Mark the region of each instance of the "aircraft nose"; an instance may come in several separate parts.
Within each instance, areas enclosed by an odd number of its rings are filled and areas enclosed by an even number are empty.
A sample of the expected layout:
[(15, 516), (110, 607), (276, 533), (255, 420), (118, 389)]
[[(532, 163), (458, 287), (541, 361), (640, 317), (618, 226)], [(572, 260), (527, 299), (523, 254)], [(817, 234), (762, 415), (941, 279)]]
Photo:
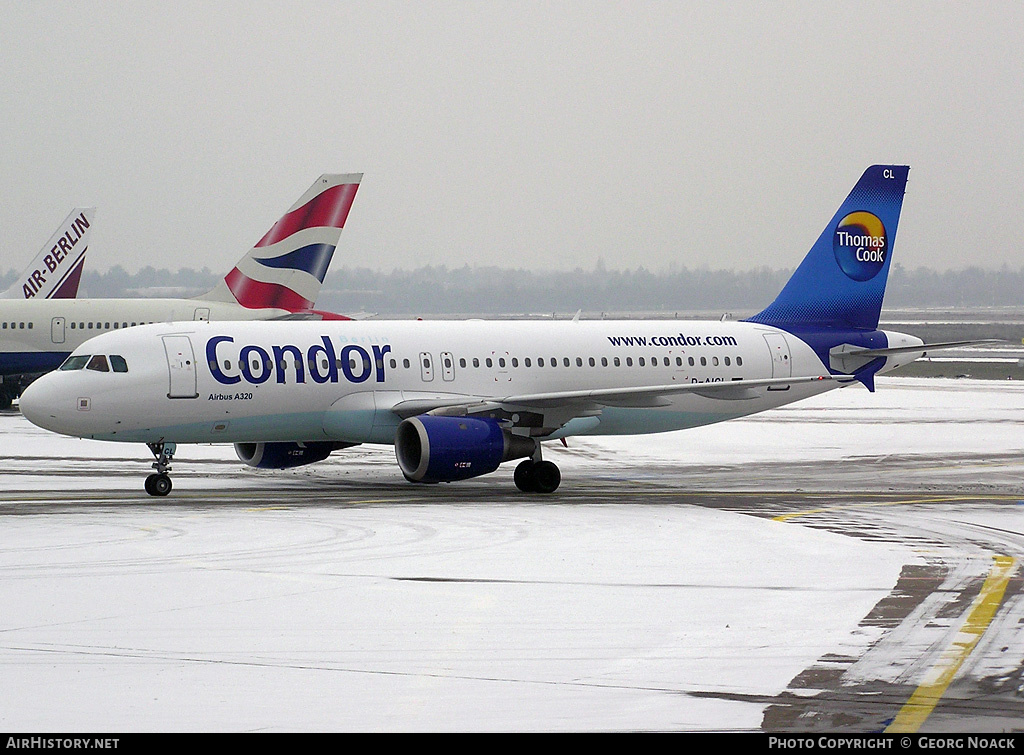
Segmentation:
[(71, 414), (75, 409), (76, 398), (69, 397), (67, 391), (62, 391), (53, 373), (38, 378), (22, 392), (19, 402), (21, 414), (32, 423), (42, 428), (56, 432), (66, 433)]

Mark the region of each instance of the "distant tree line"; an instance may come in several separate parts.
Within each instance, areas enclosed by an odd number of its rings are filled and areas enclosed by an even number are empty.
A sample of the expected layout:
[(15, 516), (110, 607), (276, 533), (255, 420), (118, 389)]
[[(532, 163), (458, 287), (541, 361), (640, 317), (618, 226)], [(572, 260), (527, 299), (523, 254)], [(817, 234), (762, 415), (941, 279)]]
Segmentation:
[[(680, 268), (668, 271), (594, 269), (552, 272), (471, 266), (429, 266), (413, 270), (378, 271), (365, 268), (344, 267), (332, 270), (327, 277), (317, 307), (342, 313), (371, 312), (383, 315), (494, 314), (566, 314), (581, 309), (590, 316), (602, 312), (686, 313), (700, 311), (731, 312), (743, 317), (769, 304), (793, 271), (762, 268), (743, 271)], [(1024, 269), (985, 269), (974, 267), (961, 270), (938, 271), (927, 268), (907, 269), (896, 263), (892, 269), (886, 295), (886, 307), (1024, 306)], [(193, 296), (211, 289), (221, 277), (208, 269), (172, 271), (147, 267), (132, 275), (117, 265), (106, 272), (84, 271), (79, 296), (101, 298), (120, 297)], [(0, 291), (10, 286), (19, 271), (12, 270), (0, 276)]]

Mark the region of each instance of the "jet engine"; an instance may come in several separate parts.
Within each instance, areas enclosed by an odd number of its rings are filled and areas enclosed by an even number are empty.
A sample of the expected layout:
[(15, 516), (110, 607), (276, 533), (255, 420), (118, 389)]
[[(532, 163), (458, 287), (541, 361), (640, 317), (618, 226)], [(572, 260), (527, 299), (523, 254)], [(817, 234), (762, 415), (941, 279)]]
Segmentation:
[(396, 431), (395, 449), (399, 465), (406, 478), (415, 482), (448, 482), (470, 478), (493, 472), (503, 461), (530, 456), (534, 453), (537, 443), (533, 438), (514, 435), (495, 420), (468, 417), (422, 415), (404, 420)]
[(234, 446), (239, 459), (249, 466), (266, 469), (285, 469), (304, 465), (324, 460), (332, 451), (351, 446), (355, 444), (327, 441), (305, 442), (236, 443)]

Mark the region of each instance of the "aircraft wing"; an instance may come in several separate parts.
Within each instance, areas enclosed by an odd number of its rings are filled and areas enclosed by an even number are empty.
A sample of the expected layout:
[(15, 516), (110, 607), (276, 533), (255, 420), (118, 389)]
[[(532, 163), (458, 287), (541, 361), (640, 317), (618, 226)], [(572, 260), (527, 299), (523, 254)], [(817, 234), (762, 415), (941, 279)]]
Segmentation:
[(444, 396), (409, 399), (396, 403), (390, 410), (402, 418), (426, 414), (461, 416), (523, 411), (538, 411), (552, 413), (562, 419), (559, 425), (576, 416), (590, 415), (607, 406), (653, 407), (668, 405), (668, 396), (685, 393), (690, 393), (723, 400), (743, 400), (758, 397), (755, 389), (777, 387), (828, 380), (844, 380), (846, 376), (819, 375), (811, 377), (798, 377), (694, 383), (678, 383), (666, 385), (561, 391), (526, 394), (512, 394), (500, 397)]
[(269, 318), (270, 320), (293, 321), (306, 321), (331, 319), (354, 320), (363, 320), (370, 319), (376, 316), (376, 313), (368, 313), (364, 312), (354, 313), (336, 313), (326, 312), (319, 310), (301, 310)]

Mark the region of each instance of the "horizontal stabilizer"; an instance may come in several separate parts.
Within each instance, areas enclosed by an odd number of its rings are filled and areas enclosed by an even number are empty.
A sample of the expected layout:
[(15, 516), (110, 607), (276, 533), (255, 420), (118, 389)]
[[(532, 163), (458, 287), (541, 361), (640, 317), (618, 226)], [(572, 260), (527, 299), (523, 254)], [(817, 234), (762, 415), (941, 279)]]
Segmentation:
[(847, 344), (838, 345), (829, 351), (830, 365), (833, 369), (849, 374), (855, 372), (875, 359), (904, 354), (919, 353), (923, 356), (927, 356), (929, 352), (934, 351), (965, 346), (998, 343), (1004, 343), (999, 339), (982, 339), (941, 342), (908, 346), (868, 349)]

